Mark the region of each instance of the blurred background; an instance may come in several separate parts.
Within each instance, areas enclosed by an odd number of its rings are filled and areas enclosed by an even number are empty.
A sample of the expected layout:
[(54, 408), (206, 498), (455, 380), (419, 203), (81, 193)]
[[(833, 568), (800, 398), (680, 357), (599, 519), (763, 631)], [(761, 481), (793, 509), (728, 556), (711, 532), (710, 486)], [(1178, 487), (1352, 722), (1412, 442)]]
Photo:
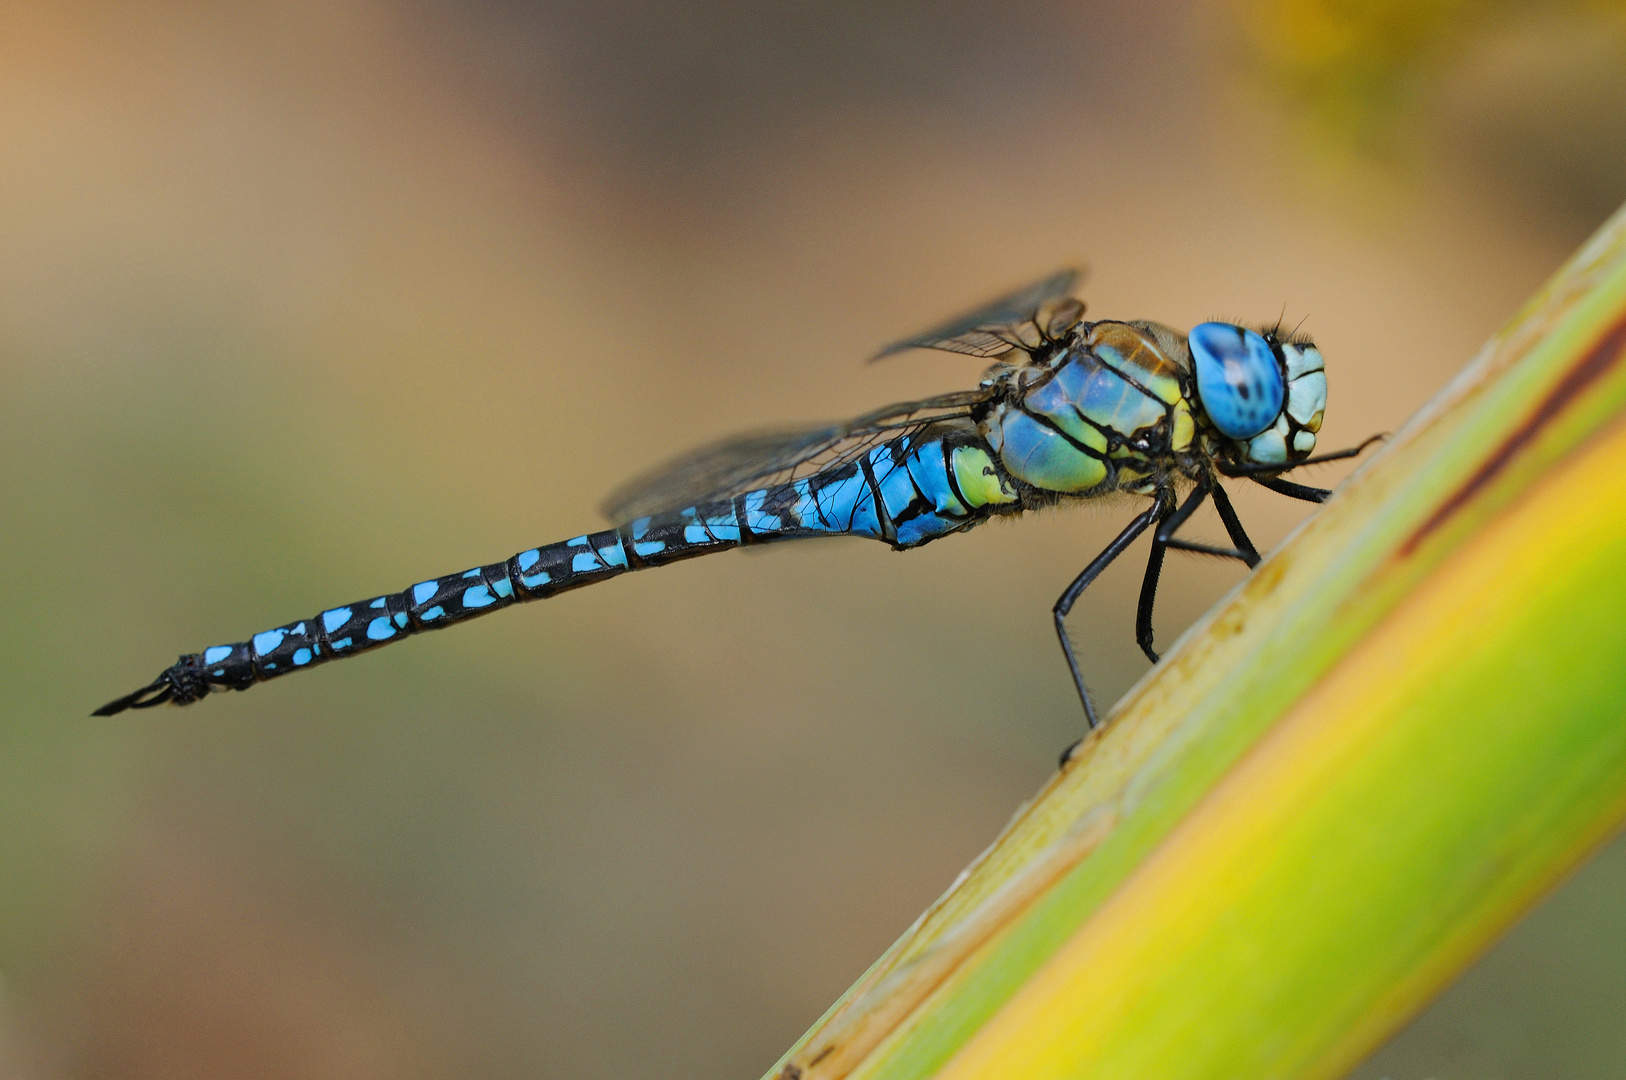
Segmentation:
[[(654, 461), (738, 429), (828, 418), (975, 384), (977, 361), (927, 353), (863, 367), (869, 350), (1066, 263), (1088, 260), (1092, 313), (1189, 325), (1213, 316), (1304, 324), (1330, 361), (1329, 450), (1403, 423), (1626, 196), (1626, 30), (1618, 6), (1590, 3), (877, 2), (362, 0), (275, 3), (61, 1), (0, 5), (0, 528), (9, 597), (0, 647), (0, 1078), (757, 1077), (896, 938), (1044, 780), (1083, 722), (1050, 628), (1049, 605), (1132, 511), (1122, 503), (987, 528), (907, 555), (840, 539), (703, 559), (565, 596), (195, 708), (89, 720), (90, 709), (147, 681), (177, 654), (597, 527), (600, 496)], [(1609, 849), (1357, 1075), (1364, 1078), (1620, 1077), (1626, 1056), (1626, 849)], [(1141, 558), (1133, 552), (1072, 616), (1099, 699), (1109, 704), (1146, 671), (1131, 632)], [(1165, 644), (1239, 580), (1226, 564), (1182, 562), (1166, 574), (1157, 628)], [(1260, 546), (1277, 543), (1307, 509), (1254, 488), (1236, 496)]]

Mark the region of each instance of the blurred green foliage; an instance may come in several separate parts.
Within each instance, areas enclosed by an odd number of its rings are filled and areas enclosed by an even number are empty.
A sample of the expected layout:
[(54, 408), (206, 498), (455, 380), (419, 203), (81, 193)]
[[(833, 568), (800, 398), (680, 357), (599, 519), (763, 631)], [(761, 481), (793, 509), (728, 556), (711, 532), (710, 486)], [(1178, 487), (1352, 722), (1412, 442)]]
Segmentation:
[(1626, 4), (1618, 0), (1245, 0), (1240, 19), (1256, 68), (1277, 93), (1300, 110), (1320, 135), (1366, 151), (1392, 151), (1415, 124), (1414, 114), (1451, 68), (1498, 30), (1549, 18), (1585, 21), (1591, 33), (1606, 39), (1622, 63), (1626, 63)]

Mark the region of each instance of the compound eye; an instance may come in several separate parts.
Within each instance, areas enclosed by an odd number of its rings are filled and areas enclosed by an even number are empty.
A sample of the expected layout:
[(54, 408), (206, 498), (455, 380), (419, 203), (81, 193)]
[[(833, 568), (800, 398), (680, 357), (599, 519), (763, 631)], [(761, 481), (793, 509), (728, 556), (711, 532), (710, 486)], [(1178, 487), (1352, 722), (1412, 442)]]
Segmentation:
[(1280, 368), (1268, 343), (1257, 333), (1231, 324), (1211, 322), (1198, 325), (1189, 334), (1188, 341), (1195, 365), (1197, 388), (1202, 407), (1213, 425), (1231, 439), (1247, 440), (1272, 425), (1284, 407), (1285, 388)]

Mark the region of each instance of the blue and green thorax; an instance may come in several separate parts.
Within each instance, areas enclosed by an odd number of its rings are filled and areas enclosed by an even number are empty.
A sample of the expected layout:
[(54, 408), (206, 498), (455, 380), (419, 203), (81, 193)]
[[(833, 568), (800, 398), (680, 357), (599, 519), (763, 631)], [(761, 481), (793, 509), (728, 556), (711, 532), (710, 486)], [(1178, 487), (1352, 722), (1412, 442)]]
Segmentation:
[(1194, 480), (1211, 473), (1218, 462), (1289, 465), (1310, 455), (1321, 422), (1326, 386), (1319, 352), (1305, 343), (1285, 342), (1228, 324), (1206, 323), (1194, 329), (1191, 340), (1155, 322), (1081, 322), (1069, 339), (1048, 354), (1016, 352), (1025, 362), (995, 364), (983, 382), (998, 392), (978, 419), (979, 431), (1010, 476), (1031, 489), (1064, 495), (1089, 496), (1118, 491), (1147, 494), (1178, 475)]

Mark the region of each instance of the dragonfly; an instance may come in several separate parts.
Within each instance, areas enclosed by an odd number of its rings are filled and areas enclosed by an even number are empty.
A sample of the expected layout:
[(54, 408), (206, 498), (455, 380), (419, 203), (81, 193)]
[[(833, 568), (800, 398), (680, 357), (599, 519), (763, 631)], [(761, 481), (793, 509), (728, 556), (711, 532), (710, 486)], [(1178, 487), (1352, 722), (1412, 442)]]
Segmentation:
[[(1284, 479), (1294, 468), (1357, 456), (1377, 437), (1351, 449), (1313, 456), (1328, 391), (1321, 351), (1305, 335), (1206, 321), (1184, 335), (1153, 321), (1085, 320), (1085, 303), (1072, 295), (1082, 273), (1069, 268), (878, 352), (875, 360), (913, 349), (939, 350), (992, 361), (976, 388), (883, 407), (844, 422), (743, 435), (694, 451), (619, 488), (603, 504), (613, 528), (518, 552), (506, 560), (422, 581), (397, 592), (360, 600), (180, 658), (148, 684), (95, 710), (97, 717), (167, 704), (188, 706), (218, 691), (239, 690), (513, 606), (644, 569), (731, 549), (797, 538), (858, 535), (909, 550), (997, 518), (1110, 495), (1147, 496), (1148, 504), (1069, 584), (1052, 608), (1054, 627), (1090, 729), (1101, 723), (1065, 622), (1082, 592), (1147, 529), (1154, 533), (1137, 606), (1135, 640), (1155, 665), (1153, 611), (1160, 574), (1169, 549), (1237, 560), (1252, 568), (1261, 561), (1220, 481), (1245, 478), (1290, 498), (1320, 503), (1332, 492)], [(1233, 546), (1212, 546), (1175, 535), (1211, 499)]]

